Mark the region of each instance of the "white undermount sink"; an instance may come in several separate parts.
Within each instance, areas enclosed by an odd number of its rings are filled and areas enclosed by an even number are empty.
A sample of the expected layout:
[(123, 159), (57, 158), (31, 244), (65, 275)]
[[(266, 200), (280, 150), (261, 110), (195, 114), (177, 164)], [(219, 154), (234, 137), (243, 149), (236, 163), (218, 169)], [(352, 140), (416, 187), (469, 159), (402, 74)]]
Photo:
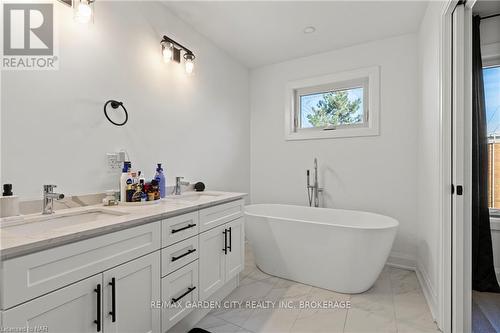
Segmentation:
[(49, 215), (43, 215), (27, 216), (21, 219), (13, 221), (0, 223), (1, 230), (12, 234), (25, 235), (40, 233), (60, 232), (76, 226), (101, 220), (119, 216), (126, 215), (127, 213), (96, 208), (82, 211)]
[(192, 202), (202, 201), (206, 201), (214, 199), (222, 195), (222, 194), (210, 192), (188, 192), (181, 195), (171, 195), (166, 198), (168, 199)]

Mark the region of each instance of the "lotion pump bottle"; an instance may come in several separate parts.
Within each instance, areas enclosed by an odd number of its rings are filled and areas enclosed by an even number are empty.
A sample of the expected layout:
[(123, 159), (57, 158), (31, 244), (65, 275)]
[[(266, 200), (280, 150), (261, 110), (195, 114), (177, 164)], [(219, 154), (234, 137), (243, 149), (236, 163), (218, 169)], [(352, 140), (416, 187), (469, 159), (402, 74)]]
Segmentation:
[(120, 201), (122, 202), (126, 202), (127, 200), (126, 189), (127, 191), (127, 186), (132, 183), (131, 177), (130, 176), (130, 172), (131, 162), (126, 161), (123, 166), (122, 173), (120, 179)]

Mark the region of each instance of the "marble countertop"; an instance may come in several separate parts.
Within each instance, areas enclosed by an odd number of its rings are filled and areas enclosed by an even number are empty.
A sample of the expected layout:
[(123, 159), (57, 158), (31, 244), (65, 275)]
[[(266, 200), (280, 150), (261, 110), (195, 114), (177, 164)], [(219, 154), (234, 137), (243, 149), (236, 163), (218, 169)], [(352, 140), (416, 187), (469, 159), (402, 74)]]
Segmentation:
[[(127, 206), (123, 205), (111, 206), (95, 205), (59, 210), (47, 218), (51, 220), (47, 229), (41, 229), (34, 224), (48, 222), (47, 220), (42, 222), (34, 221), (29, 223), (29, 219), (38, 219), (43, 216), (39, 213), (22, 216), (16, 219), (4, 220), (0, 222), (0, 259), (5, 260), (43, 250), (132, 227), (209, 207), (243, 198), (247, 194), (241, 193), (210, 191), (204, 191), (204, 196), (196, 200), (190, 200), (195, 193), (187, 192), (180, 196), (169, 196), (152, 205), (136, 206)], [(71, 225), (58, 225), (57, 218), (89, 211), (108, 211), (115, 214), (93, 221)], [(33, 222), (32, 228), (28, 225)]]

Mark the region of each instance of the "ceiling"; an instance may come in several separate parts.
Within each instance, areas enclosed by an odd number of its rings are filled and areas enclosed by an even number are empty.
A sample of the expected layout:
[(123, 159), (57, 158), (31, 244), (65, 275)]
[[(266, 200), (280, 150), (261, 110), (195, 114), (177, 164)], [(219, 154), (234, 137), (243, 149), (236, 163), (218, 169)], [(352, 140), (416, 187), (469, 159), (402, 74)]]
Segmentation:
[[(194, 28), (247, 67), (252, 68), (345, 47), (352, 45), (414, 32), (418, 30), (427, 5), (427, 1), (198, 1), (178, 1), (164, 3), (176, 15)], [(314, 26), (317, 31), (308, 34), (304, 33), (304, 27)]]
[(473, 9), (474, 14), (477, 14), (483, 17), (486, 16), (500, 13), (500, 1), (484, 0), (479, 0), (474, 4)]

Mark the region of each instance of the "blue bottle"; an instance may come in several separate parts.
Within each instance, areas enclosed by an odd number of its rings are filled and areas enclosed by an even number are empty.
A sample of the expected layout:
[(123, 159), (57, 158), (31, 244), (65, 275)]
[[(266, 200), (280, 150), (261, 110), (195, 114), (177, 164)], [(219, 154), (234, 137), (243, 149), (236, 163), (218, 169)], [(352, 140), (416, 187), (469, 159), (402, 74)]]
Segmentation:
[(166, 182), (165, 175), (164, 177), (162, 166), (161, 168), (161, 163), (158, 163), (157, 166), (155, 178), (158, 182), (160, 191), (160, 197), (163, 198), (165, 197), (166, 193)]

